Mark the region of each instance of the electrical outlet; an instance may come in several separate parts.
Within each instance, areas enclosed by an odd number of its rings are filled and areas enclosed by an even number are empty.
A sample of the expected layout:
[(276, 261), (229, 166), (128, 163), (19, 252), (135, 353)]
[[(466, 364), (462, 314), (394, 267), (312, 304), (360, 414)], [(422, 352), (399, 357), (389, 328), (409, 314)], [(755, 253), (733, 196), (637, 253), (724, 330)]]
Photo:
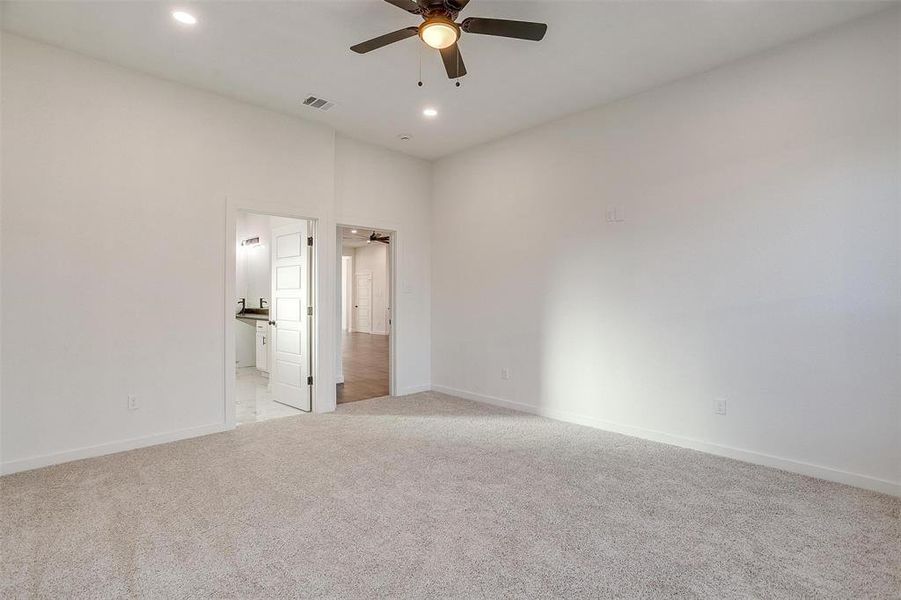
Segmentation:
[(623, 209), (620, 207), (610, 207), (606, 209), (605, 215), (607, 223), (620, 223), (625, 222), (624, 213)]
[(718, 415), (727, 415), (727, 402), (725, 398), (716, 398), (714, 401), (714, 413)]
[(134, 394), (128, 394), (127, 406), (129, 410), (137, 410), (139, 407), (137, 396)]
[(502, 368), (501, 371), (501, 379), (504, 380), (509, 380), (510, 378), (510, 370), (507, 368)]

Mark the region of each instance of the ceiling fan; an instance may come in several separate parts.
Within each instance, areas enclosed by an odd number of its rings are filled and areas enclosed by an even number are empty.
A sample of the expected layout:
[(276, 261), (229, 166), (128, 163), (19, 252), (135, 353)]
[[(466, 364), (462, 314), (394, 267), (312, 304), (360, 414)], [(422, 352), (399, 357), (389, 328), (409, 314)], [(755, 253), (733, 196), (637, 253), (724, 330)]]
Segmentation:
[(537, 41), (542, 40), (547, 30), (547, 24), (521, 21), (473, 17), (466, 18), (460, 23), (455, 22), (458, 13), (466, 7), (470, 0), (384, 0), (389, 3), (408, 12), (422, 17), (424, 23), (395, 31), (352, 46), (351, 50), (359, 54), (363, 54), (402, 40), (418, 35), (424, 43), (440, 52), (448, 77), (454, 80), (467, 74), (457, 43), (462, 32)]

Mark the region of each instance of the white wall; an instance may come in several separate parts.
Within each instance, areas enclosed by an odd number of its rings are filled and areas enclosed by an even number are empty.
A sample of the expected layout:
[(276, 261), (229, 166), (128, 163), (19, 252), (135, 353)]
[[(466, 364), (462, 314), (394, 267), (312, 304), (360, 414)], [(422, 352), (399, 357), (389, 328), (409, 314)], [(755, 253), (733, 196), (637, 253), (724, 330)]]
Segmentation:
[(388, 319), (387, 312), (390, 305), (389, 295), (388, 252), (388, 246), (381, 243), (372, 243), (355, 249), (354, 276), (358, 274), (370, 274), (372, 278), (371, 311), (371, 334), (388, 335)]
[[(435, 169), (433, 217), (432, 371), (435, 388), (554, 416), (895, 492), (901, 479), (901, 385), (899, 372), (899, 19), (887, 12), (807, 40), (439, 161)], [(616, 207), (625, 218), (623, 223), (607, 224), (606, 211)], [(714, 415), (715, 398), (727, 399), (727, 416)], [(510, 368), (510, 380), (500, 378), (502, 368)]]
[[(429, 280), (427, 242), (429, 180), (425, 163), (363, 144), (337, 139), (333, 130), (103, 63), (4, 33), (2, 43), (2, 345), (4, 349), (2, 361), (2, 464), (5, 472), (228, 428), (224, 405), (225, 358), (230, 352), (224, 324), (233, 301), (224, 274), (235, 266), (226, 222), (234, 223), (234, 207), (319, 218), (319, 306), (335, 306), (335, 220), (348, 209), (421, 230), (409, 236), (408, 252), (420, 255), (405, 262), (412, 292), (405, 297), (409, 318), (398, 360), (401, 392), (429, 382), (428, 350)], [(321, 310), (317, 324), (322, 353), (315, 369), (319, 381), (334, 381), (334, 310)], [(320, 386), (316, 410), (334, 408), (334, 386)], [(129, 393), (137, 394), (141, 408), (128, 412), (125, 404)], [(349, 179), (336, 198), (336, 169)]]

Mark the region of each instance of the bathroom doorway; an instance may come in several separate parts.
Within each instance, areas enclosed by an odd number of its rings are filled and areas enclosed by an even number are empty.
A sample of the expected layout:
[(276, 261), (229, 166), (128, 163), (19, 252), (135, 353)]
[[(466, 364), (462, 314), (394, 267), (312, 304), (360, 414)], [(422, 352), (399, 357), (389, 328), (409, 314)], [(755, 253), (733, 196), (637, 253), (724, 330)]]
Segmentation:
[(236, 217), (235, 278), (235, 401), (236, 423), (240, 425), (310, 412), (312, 407), (312, 250), (311, 223), (307, 220), (274, 216), (239, 210)]

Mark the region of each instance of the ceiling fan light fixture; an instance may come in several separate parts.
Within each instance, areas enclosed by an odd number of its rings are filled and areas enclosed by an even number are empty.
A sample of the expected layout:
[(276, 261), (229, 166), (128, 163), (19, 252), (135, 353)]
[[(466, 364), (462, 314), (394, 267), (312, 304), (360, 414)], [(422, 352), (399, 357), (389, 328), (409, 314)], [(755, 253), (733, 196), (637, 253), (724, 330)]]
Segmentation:
[(456, 43), (460, 35), (460, 31), (456, 24), (449, 19), (441, 17), (432, 17), (421, 24), (419, 28), (419, 35), (424, 43), (433, 48), (440, 50), (451, 46)]

